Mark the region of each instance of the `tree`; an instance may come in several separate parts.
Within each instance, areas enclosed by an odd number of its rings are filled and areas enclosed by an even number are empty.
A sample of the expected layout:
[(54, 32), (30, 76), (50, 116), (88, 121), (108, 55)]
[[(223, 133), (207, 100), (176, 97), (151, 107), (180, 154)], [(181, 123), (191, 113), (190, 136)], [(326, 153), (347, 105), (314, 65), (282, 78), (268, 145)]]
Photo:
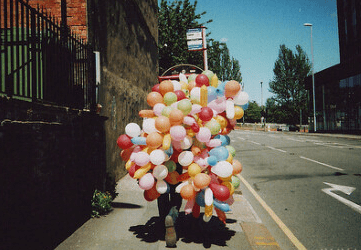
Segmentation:
[(274, 71), (274, 79), (269, 84), (271, 93), (275, 94), (274, 101), (276, 107), (284, 114), (282, 122), (293, 124), (299, 123), (300, 119), (300, 114), (302, 111), (302, 120), (305, 121), (308, 116), (307, 101), (307, 93), (305, 87), (305, 79), (311, 71), (311, 65), (306, 54), (298, 44), (296, 47), (296, 53), (294, 53), (283, 44), (280, 47), (278, 59), (276, 60), (273, 71)]
[[(201, 14), (196, 14), (197, 1), (192, 4), (187, 0), (174, 1), (170, 3), (166, 0), (161, 0), (158, 17), (158, 38), (159, 66), (160, 74), (170, 67), (178, 64), (187, 63), (196, 65), (201, 68), (203, 68), (203, 51), (188, 51), (186, 36), (186, 33), (189, 28), (195, 28), (206, 24), (198, 22), (206, 12), (202, 12)], [(218, 77), (221, 81), (234, 80), (241, 82), (242, 80), (239, 61), (230, 56), (228, 47), (225, 43), (221, 43), (212, 39), (208, 39), (209, 41), (207, 45), (208, 63), (209, 69), (216, 73)], [(212, 22), (212, 19), (205, 22), (208, 23)], [(209, 36), (210, 32), (206, 34)]]
[[(159, 66), (160, 72), (163, 72), (171, 66), (183, 63), (188, 63), (196, 65), (203, 69), (203, 62), (202, 51), (195, 52), (193, 51), (188, 51), (186, 36), (187, 29), (192, 28), (199, 27), (205, 24), (197, 22), (207, 13), (196, 14), (197, 0), (192, 5), (189, 0), (174, 1), (168, 5), (168, 0), (162, 0), (160, 4), (158, 18), (158, 40)], [(212, 20), (208, 20), (206, 23), (212, 22)]]
[(260, 122), (261, 118), (261, 110), (262, 110), (260, 106), (254, 101), (250, 102), (249, 101), (249, 105), (244, 115), (244, 118), (245, 122), (252, 123), (256, 122)]

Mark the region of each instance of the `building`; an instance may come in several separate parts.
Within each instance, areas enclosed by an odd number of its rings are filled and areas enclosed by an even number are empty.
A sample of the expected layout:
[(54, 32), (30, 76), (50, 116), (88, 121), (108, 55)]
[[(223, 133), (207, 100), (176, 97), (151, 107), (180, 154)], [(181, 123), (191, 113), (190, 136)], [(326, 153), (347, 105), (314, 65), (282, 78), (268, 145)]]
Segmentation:
[[(340, 56), (340, 63), (315, 74), (316, 121), (317, 131), (351, 133), (361, 133), (361, 34), (361, 2), (356, 0), (337, 0), (339, 38)], [(312, 94), (312, 77), (306, 78), (306, 87)], [(314, 108), (311, 100), (310, 105), (310, 111)]]

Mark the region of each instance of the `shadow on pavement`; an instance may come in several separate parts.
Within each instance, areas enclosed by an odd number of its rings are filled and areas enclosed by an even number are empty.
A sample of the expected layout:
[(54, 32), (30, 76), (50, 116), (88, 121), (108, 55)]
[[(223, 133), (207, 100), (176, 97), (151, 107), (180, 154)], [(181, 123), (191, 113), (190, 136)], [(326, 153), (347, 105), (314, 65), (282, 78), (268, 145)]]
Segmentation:
[[(217, 217), (213, 216), (211, 220), (207, 223), (202, 220), (203, 212), (198, 219), (193, 218), (191, 214), (186, 216), (184, 212), (180, 212), (179, 216), (176, 222), (176, 232), (180, 242), (203, 244), (203, 247), (209, 248), (213, 245), (226, 246), (226, 241), (230, 240), (234, 236), (236, 232), (230, 229), (220, 221)], [(141, 239), (146, 242), (155, 242), (159, 240), (164, 240), (164, 236), (165, 232), (164, 223), (159, 217), (153, 217), (144, 225), (131, 226), (129, 229), (136, 237)], [(226, 223), (236, 223), (237, 220), (227, 219)]]
[(111, 205), (114, 208), (121, 208), (134, 209), (141, 208), (144, 207), (136, 204), (129, 203), (117, 202), (116, 202), (112, 202)]

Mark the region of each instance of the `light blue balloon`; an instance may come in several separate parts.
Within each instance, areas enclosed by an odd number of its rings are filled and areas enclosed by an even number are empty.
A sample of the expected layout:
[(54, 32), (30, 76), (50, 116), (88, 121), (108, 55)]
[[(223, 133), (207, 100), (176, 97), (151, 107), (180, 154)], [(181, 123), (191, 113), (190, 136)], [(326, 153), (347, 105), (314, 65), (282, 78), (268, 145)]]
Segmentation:
[(212, 166), (215, 166), (216, 165), (218, 161), (216, 156), (211, 156), (207, 158), (207, 163)]
[(244, 111), (248, 109), (249, 103), (245, 103), (247, 104), (241, 105), (241, 106)]
[(230, 207), (227, 203), (216, 200), (218, 199), (213, 199), (213, 205), (217, 208), (224, 212), (228, 212), (231, 211)]
[(145, 137), (141, 137), (137, 136), (139, 137), (133, 137), (131, 140), (132, 143), (136, 145), (146, 145), (146, 139)]
[(223, 83), (219, 84), (217, 88), (216, 87), (217, 96), (222, 97), (220, 96), (224, 96), (225, 87), (226, 83), (225, 82), (221, 82)]
[(213, 148), (213, 149), (209, 151), (209, 155), (211, 156), (215, 156), (216, 157), (218, 161), (223, 161), (227, 160), (227, 159), (229, 155), (229, 151), (223, 146), (218, 146), (220, 147)]
[(227, 137), (224, 135), (217, 135), (213, 138), (216, 139), (220, 139), (222, 143), (222, 144), (220, 145), (225, 146), (230, 144), (230, 140), (228, 136)]
[(208, 96), (208, 103), (216, 99), (217, 97), (217, 93), (216, 88), (212, 86), (208, 86), (207, 88)]

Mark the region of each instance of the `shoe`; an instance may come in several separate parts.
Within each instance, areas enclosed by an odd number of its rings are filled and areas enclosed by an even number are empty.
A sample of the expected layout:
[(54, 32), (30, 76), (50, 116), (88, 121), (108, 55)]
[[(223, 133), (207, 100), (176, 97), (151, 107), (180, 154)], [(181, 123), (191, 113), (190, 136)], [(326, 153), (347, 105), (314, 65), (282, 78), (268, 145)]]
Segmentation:
[(165, 219), (165, 227), (166, 231), (165, 236), (166, 246), (169, 247), (174, 247), (176, 246), (177, 238), (175, 229), (174, 225), (174, 221), (172, 217), (173, 216), (167, 215)]

